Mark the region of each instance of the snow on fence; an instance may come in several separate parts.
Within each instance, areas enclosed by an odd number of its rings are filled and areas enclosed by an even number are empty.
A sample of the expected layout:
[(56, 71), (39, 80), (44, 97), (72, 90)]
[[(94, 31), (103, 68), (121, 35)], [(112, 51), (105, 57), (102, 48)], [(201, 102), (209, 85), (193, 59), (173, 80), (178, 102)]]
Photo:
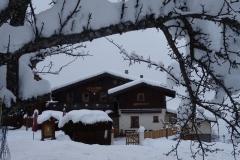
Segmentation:
[(174, 135), (176, 130), (177, 130), (177, 127), (172, 127), (174, 128), (169, 128), (157, 130), (144, 132), (144, 138), (150, 138), (154, 139), (164, 137), (170, 136)]

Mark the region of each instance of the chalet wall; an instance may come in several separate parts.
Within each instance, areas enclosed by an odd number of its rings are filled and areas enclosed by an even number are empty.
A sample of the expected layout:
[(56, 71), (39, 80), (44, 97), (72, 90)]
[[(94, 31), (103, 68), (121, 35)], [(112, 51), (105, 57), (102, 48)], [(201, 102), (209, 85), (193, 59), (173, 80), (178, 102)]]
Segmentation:
[[(149, 108), (166, 108), (166, 100), (165, 96), (163, 92), (155, 89), (153, 87), (149, 87), (144, 86), (137, 88), (127, 92), (121, 94), (117, 96), (117, 98), (119, 102), (119, 108), (121, 109), (125, 109)], [(144, 101), (138, 101), (137, 98), (138, 93), (144, 93)]]
[[(200, 127), (199, 126), (199, 131), (203, 134), (211, 134), (211, 122), (207, 121), (203, 121)], [(189, 127), (193, 126), (191, 125), (193, 124), (189, 123)]]
[[(198, 140), (198, 137), (201, 141), (210, 142), (211, 142), (211, 122), (207, 121), (204, 121), (199, 128), (200, 133), (196, 134), (197, 133), (192, 133), (193, 138), (194, 140)], [(190, 123), (189, 126), (190, 127), (193, 125)]]
[[(164, 120), (164, 116), (165, 116), (164, 112), (162, 113), (131, 113), (121, 114), (121, 116), (119, 118), (119, 128), (123, 130), (138, 130), (138, 128), (131, 128), (131, 116), (139, 116), (139, 126), (144, 126), (146, 130), (155, 130), (163, 128), (163, 123), (162, 125), (161, 119)], [(153, 121), (153, 116), (157, 116), (159, 117), (159, 121), (158, 123), (154, 122)]]
[[(111, 88), (121, 85), (127, 82), (129, 82), (129, 80), (123, 79), (123, 80), (108, 76), (104, 77), (93, 79), (84, 83), (82, 83), (78, 85), (73, 85), (73, 86), (69, 88), (56, 93), (53, 92), (52, 98), (53, 97), (55, 98), (53, 99), (59, 102), (66, 102), (66, 94), (69, 93), (73, 93), (73, 102), (77, 103), (82, 102), (82, 93), (87, 92), (89, 93), (89, 101), (92, 102), (99, 102), (100, 100), (100, 96), (101, 92), (107, 92)], [(93, 87), (98, 88), (94, 96), (94, 92), (89, 90), (89, 88), (95, 88)], [(107, 101), (111, 101), (110, 97), (108, 95), (107, 100)]]

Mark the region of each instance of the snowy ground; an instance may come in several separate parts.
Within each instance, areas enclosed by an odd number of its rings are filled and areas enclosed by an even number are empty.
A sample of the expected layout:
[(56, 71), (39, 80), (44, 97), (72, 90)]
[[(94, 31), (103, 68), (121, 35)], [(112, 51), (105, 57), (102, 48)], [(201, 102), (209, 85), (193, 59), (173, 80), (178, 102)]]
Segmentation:
[[(81, 160), (146, 160), (173, 160), (177, 158), (173, 154), (169, 156), (166, 156), (163, 154), (168, 152), (176, 142), (172, 140), (167, 140), (166, 138), (152, 139), (145, 139), (142, 146), (125, 145), (125, 138), (119, 138), (115, 139), (114, 145), (110, 146), (93, 145), (89, 145), (81, 143), (71, 141), (68, 136), (64, 135), (63, 132), (57, 131), (56, 136), (57, 140), (50, 140), (40, 141), (41, 136), (41, 132), (39, 131), (35, 133), (35, 140), (33, 140), (33, 133), (30, 128), (27, 132), (24, 128), (8, 132), (8, 143), (11, 153), (12, 160)], [(210, 155), (205, 160), (229, 160), (234, 159), (231, 153), (231, 145), (223, 143), (216, 143), (216, 147), (225, 150), (217, 153), (208, 154)], [(179, 149), (179, 154), (182, 159), (186, 160), (190, 160), (190, 141), (183, 141)], [(240, 159), (239, 155), (236, 159)], [(197, 159), (201, 159), (199, 156)]]

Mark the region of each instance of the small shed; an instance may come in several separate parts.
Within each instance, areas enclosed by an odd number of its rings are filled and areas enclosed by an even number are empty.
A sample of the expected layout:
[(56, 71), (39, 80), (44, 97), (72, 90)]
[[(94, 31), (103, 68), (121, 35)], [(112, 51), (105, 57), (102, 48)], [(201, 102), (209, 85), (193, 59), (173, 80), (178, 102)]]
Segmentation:
[(87, 110), (83, 109), (81, 110), (74, 110), (67, 113), (59, 122), (58, 127), (63, 129), (62, 130), (66, 133), (65, 134), (69, 135), (72, 140), (75, 141), (90, 144), (110, 145), (111, 143), (111, 135), (112, 125), (113, 123), (111, 118), (105, 112), (98, 110)]
[(46, 138), (51, 138), (52, 140), (56, 139), (55, 135), (56, 125), (62, 117), (62, 112), (58, 111), (47, 110), (49, 111), (44, 111), (40, 116), (39, 114), (37, 121), (39, 125), (40, 123), (42, 127), (41, 128), (41, 140), (44, 140)]

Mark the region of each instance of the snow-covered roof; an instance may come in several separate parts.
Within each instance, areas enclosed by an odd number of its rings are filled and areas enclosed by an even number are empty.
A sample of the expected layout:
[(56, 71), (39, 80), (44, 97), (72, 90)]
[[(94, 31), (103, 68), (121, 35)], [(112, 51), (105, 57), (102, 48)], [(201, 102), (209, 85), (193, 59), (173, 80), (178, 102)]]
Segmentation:
[[(204, 114), (203, 112), (203, 115), (198, 113), (196, 114), (196, 118), (200, 120), (205, 120), (213, 122), (216, 122), (217, 120), (212, 113), (211, 113), (207, 111), (206, 110)], [(175, 109), (167, 107), (166, 111), (169, 113), (176, 114), (177, 114), (177, 109)]]
[(215, 118), (212, 114), (212, 116), (204, 114), (205, 115), (197, 114), (196, 117), (197, 119), (202, 120), (206, 120), (212, 122), (217, 122), (216, 116)]
[(96, 110), (90, 110), (83, 109), (79, 110), (73, 110), (69, 112), (63, 117), (60, 120), (58, 126), (60, 128), (64, 126), (64, 124), (71, 120), (72, 120), (73, 123), (81, 122), (85, 124), (93, 124), (99, 122), (103, 122), (112, 121), (112, 120), (104, 111)]
[(52, 117), (58, 120), (60, 120), (62, 118), (63, 112), (59, 111), (48, 110), (41, 113), (43, 114), (39, 115), (38, 114), (38, 119), (37, 120), (38, 124), (41, 124), (45, 121), (51, 118)]
[(166, 110), (169, 114), (170, 113), (177, 114), (177, 110), (175, 109), (174, 109), (167, 107)]
[(58, 87), (53, 87), (52, 90), (53, 91), (67, 86), (83, 81), (93, 77), (101, 75), (106, 73), (114, 76), (126, 79), (132, 80), (136, 80), (137, 78), (138, 77), (133, 76), (123, 73), (121, 73), (109, 70), (104, 70), (99, 72), (98, 72), (85, 76), (75, 80), (68, 83), (66, 83), (62, 85), (56, 86)]
[(115, 93), (131, 87), (134, 86), (138, 85), (139, 84), (144, 83), (148, 85), (150, 85), (156, 87), (160, 87), (166, 89), (170, 91), (175, 92), (175, 90), (171, 89), (170, 89), (165, 85), (167, 84), (160, 83), (162, 82), (147, 79), (143, 78), (142, 78), (135, 80), (131, 82), (129, 82), (120, 86), (118, 86), (114, 88), (108, 90), (108, 94), (113, 94)]

